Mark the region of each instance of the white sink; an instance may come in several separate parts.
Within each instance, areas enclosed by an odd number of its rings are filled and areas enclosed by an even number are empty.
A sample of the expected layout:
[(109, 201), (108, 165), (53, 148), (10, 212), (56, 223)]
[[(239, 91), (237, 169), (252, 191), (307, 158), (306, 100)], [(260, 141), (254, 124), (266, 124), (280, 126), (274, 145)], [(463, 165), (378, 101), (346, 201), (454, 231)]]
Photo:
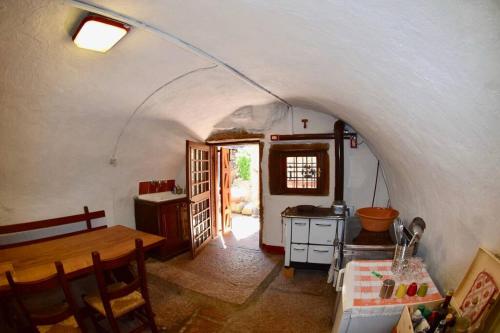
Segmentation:
[(137, 197), (138, 199), (147, 201), (156, 202), (161, 202), (168, 201), (185, 198), (187, 194), (174, 194), (171, 192), (157, 192), (159, 193), (154, 193), (139, 195)]

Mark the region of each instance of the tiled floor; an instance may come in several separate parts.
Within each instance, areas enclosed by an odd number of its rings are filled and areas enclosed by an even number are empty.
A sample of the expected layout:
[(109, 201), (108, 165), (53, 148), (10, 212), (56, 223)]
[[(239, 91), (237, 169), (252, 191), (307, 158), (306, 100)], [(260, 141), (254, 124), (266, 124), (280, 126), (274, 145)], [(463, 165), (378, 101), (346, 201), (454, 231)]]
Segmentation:
[[(201, 332), (205, 333), (218, 332), (331, 332), (335, 293), (332, 287), (326, 283), (327, 272), (307, 270), (296, 270), (293, 279), (286, 278), (282, 273), (282, 256), (270, 256), (261, 252), (250, 240), (251, 234), (244, 238), (233, 234), (224, 237), (224, 243), (219, 239), (214, 240), (204, 251), (199, 271), (190, 259), (182, 257), (166, 263), (156, 262), (148, 262), (150, 293), (158, 324), (167, 332)], [(207, 277), (207, 288), (203, 289), (201, 277)], [(189, 274), (179, 274), (181, 269), (186, 269)], [(224, 291), (224, 284), (229, 290)], [(258, 235), (254, 240), (258, 242)]]

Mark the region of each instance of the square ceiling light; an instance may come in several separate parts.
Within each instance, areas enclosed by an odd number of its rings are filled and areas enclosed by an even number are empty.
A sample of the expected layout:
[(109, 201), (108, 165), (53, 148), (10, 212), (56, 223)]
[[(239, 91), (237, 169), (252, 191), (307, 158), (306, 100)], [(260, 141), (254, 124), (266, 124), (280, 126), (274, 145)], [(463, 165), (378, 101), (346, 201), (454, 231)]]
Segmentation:
[(90, 15), (81, 21), (81, 22), (73, 37), (73, 41), (78, 47), (104, 53), (112, 47), (121, 39), (125, 36), (130, 29), (130, 26), (120, 22), (104, 17), (96, 15)]

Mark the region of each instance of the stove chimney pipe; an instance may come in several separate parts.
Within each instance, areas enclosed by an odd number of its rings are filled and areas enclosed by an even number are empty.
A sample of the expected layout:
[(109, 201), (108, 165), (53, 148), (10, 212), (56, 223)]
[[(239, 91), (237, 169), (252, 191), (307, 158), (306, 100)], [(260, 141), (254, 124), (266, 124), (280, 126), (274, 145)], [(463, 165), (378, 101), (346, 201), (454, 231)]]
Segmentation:
[(334, 128), (335, 150), (335, 188), (334, 201), (342, 201), (344, 192), (344, 130), (345, 124), (342, 120), (335, 121)]

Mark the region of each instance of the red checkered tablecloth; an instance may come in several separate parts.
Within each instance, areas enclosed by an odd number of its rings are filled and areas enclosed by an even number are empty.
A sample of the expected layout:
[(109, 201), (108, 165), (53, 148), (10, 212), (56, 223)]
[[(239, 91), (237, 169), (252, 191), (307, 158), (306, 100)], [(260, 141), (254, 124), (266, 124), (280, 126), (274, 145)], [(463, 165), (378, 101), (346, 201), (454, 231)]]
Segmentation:
[[(391, 271), (392, 260), (358, 260), (349, 263), (353, 278), (353, 306), (359, 307), (364, 306), (380, 306), (389, 305), (418, 304), (441, 300), (442, 297), (425, 268), (416, 276), (414, 276), (414, 281), (409, 282), (416, 282), (418, 286), (425, 282), (428, 284), (428, 290), (426, 296), (420, 297), (416, 295), (411, 297), (406, 295), (402, 298), (395, 298), (396, 291), (400, 283)], [(380, 299), (379, 294), (384, 279), (394, 279), (396, 283), (392, 297), (388, 299)], [(378, 278), (372, 274), (372, 271), (382, 274), (384, 278)]]

